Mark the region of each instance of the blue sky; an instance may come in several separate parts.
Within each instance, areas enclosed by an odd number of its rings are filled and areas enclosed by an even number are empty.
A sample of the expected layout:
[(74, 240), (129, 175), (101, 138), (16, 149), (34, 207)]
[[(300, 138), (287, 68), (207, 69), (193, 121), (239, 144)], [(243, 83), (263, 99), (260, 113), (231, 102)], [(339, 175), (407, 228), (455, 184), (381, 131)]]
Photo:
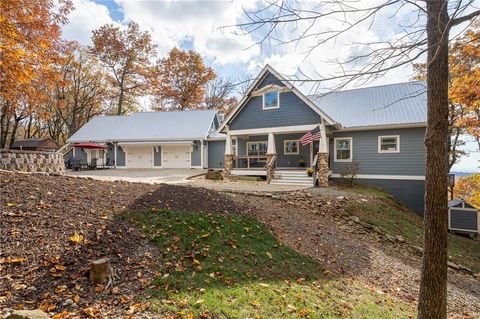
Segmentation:
[[(182, 0), (178, 1), (156, 0), (72, 0), (76, 9), (69, 16), (70, 23), (63, 27), (64, 37), (69, 40), (75, 40), (85, 45), (90, 45), (91, 31), (109, 22), (123, 27), (131, 20), (136, 21), (142, 29), (151, 32), (153, 41), (157, 46), (160, 57), (165, 55), (175, 46), (185, 49), (192, 49), (200, 53), (208, 65), (213, 67), (220, 77), (236, 80), (243, 80), (254, 77), (267, 62), (281, 73), (287, 75), (295, 74), (299, 68), (310, 77), (327, 76), (339, 73), (338, 64), (330, 63), (337, 58), (344, 59), (366, 48), (353, 42), (370, 42), (397, 39), (402, 33), (402, 29), (397, 26), (407, 24), (413, 17), (407, 13), (393, 10), (377, 15), (375, 24), (371, 27), (367, 25), (357, 28), (356, 32), (350, 32), (316, 49), (307, 58), (304, 53), (313, 43), (306, 41), (301, 43), (276, 46), (265, 45), (261, 48), (257, 44), (260, 34), (238, 35), (242, 32), (237, 27), (221, 28), (227, 26), (234, 26), (245, 19), (244, 10), (254, 10), (262, 0), (220, 0), (204, 1)], [(375, 85), (408, 81), (413, 75), (412, 67), (408, 66), (391, 72), (367, 85)], [(477, 168), (480, 154), (476, 152), (465, 158), (455, 169), (471, 171)], [(285, 38), (291, 37), (299, 30), (283, 29), (278, 36)], [(319, 28), (334, 27), (339, 21), (325, 21)], [(378, 0), (361, 0), (362, 5), (368, 5)], [(475, 150), (475, 143), (468, 143), (467, 150)], [(311, 7), (315, 0), (298, 4)]]

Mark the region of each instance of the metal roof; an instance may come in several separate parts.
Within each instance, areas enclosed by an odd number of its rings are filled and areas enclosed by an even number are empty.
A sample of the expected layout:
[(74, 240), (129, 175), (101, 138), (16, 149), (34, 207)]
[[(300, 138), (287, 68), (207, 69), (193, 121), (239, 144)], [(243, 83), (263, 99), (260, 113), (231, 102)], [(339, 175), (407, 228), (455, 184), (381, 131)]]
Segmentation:
[[(19, 147), (26, 148), (30, 148), (37, 147), (41, 146), (41, 143), (46, 140), (50, 140), (56, 144), (58, 149), (58, 143), (55, 141), (49, 138), (29, 138), (27, 139), (16, 139), (13, 144), (11, 148), (21, 148)], [(41, 147), (47, 148), (49, 148), (45, 146)]]
[(206, 137), (209, 132), (213, 120), (216, 115), (216, 110), (197, 110), (193, 111), (146, 112), (134, 113), (130, 115), (116, 116), (96, 116), (69, 138), (68, 142), (72, 143), (77, 142), (93, 141), (97, 142), (114, 141), (156, 141), (169, 140), (202, 139)]
[(408, 82), (333, 92), (320, 95), (313, 95), (309, 97), (317, 106), (345, 128), (376, 126), (421, 123), (426, 123), (427, 119), (427, 104), (426, 83), (423, 81), (414, 81)]

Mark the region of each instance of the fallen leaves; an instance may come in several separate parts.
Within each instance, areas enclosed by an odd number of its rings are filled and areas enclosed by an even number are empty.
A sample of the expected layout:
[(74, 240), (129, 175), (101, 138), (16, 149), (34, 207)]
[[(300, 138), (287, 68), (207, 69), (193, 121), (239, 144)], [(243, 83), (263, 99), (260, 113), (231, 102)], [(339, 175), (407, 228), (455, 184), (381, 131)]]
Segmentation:
[(84, 240), (84, 236), (80, 234), (77, 233), (77, 231), (74, 231), (74, 234), (70, 237), (70, 241), (76, 243), (80, 243)]
[(267, 258), (273, 259), (273, 255), (269, 252), (266, 252), (266, 255), (269, 257)]
[(11, 264), (22, 263), (26, 261), (26, 258), (21, 257), (17, 258), (14, 258), (8, 257), (6, 258), (1, 258), (0, 260), (0, 264)]

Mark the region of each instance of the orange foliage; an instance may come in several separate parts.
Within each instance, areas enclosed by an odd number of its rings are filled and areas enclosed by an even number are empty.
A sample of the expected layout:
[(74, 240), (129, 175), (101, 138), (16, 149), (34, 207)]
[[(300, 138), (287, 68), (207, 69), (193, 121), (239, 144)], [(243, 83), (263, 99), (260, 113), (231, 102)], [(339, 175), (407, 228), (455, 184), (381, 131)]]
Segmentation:
[(463, 177), (457, 180), (455, 185), (454, 192), (455, 197), (462, 198), (471, 205), (475, 207), (480, 209), (480, 173), (476, 173), (468, 176)]
[(203, 103), (206, 91), (206, 84), (217, 77), (212, 68), (205, 66), (200, 55), (193, 51), (184, 51), (177, 48), (173, 48), (167, 57), (158, 61), (158, 76), (154, 78), (153, 83), (156, 107), (157, 110), (169, 109), (172, 110), (180, 110), (204, 108)]
[(477, 23), (472, 29), (468, 30), (463, 38), (453, 44), (450, 64), (451, 84), (449, 94), (453, 103), (457, 103), (464, 106), (464, 114), (459, 120), (459, 124), (465, 127), (466, 131), (471, 135), (475, 137), (480, 146), (480, 23)]
[(93, 31), (92, 41), (94, 45), (91, 50), (94, 55), (109, 69), (111, 83), (117, 90), (116, 95), (117, 101), (117, 114), (119, 115), (131, 110), (136, 103), (137, 97), (148, 93), (148, 80), (152, 74), (152, 70), (151, 61), (156, 54), (155, 45), (152, 44), (149, 32), (141, 32), (137, 23), (130, 22), (127, 29), (123, 30), (113, 25), (105, 25)]
[[(71, 2), (67, 0), (54, 1), (50, 0), (1, 0), (0, 6), (0, 93), (2, 98), (9, 107), (2, 110), (6, 112), (14, 112), (21, 102), (27, 102), (31, 108), (42, 96), (38, 86), (53, 86), (58, 74), (54, 66), (60, 58), (59, 53), (63, 44), (61, 40), (61, 25), (67, 22), (66, 16), (72, 8)], [(60, 3), (57, 9), (53, 12), (56, 3)]]

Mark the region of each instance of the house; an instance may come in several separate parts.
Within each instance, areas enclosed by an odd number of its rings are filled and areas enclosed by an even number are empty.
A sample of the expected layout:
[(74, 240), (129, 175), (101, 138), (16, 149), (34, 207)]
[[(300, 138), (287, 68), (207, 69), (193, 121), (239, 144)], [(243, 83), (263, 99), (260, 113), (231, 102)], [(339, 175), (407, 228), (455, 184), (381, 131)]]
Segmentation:
[(204, 110), (202, 111), (143, 112), (129, 115), (115, 116), (96, 116), (69, 138), (67, 142), (71, 144), (90, 142), (98, 143), (107, 146), (107, 150), (82, 148), (73, 147), (74, 157), (87, 164), (94, 158), (103, 162), (108, 166), (119, 168), (200, 168), (207, 167), (207, 137), (219, 127), (217, 112), (212, 110)]
[(59, 144), (51, 138), (29, 138), (27, 139), (16, 139), (12, 145), (11, 149), (21, 150), (34, 151), (47, 151), (54, 152), (60, 148)]
[[(320, 186), (327, 186), (328, 180), (342, 178), (342, 172), (348, 172), (358, 167), (356, 178), (357, 183), (378, 186), (388, 191), (417, 212), (423, 212), (424, 204), (425, 157), (424, 139), (427, 117), (425, 82), (418, 81), (334, 92), (323, 95), (307, 96), (271, 67), (267, 65), (259, 74), (237, 106), (219, 127), (218, 132), (226, 134), (225, 149), (225, 171), (235, 175), (272, 175), (272, 183), (300, 183), (307, 178), (303, 167), (318, 165), (318, 178)], [(316, 127), (320, 128), (320, 139), (303, 147), (298, 139)]]
[[(254, 80), (236, 107), (220, 125), (216, 111), (148, 112), (122, 116), (96, 116), (69, 139), (68, 143), (97, 142), (108, 146), (108, 150), (102, 154), (87, 150), (77, 149), (76, 157), (88, 161), (94, 157), (103, 156), (111, 166), (118, 168), (204, 168), (223, 169), (226, 174), (239, 175), (265, 176), (269, 182), (279, 184), (299, 184), (328, 186), (329, 180), (339, 179), (355, 170), (357, 183), (381, 187), (391, 193), (399, 200), (419, 213), (423, 212), (424, 202), (425, 158), (424, 138), (427, 118), (425, 82), (418, 81), (334, 92), (323, 95), (307, 95), (271, 67), (267, 65)], [(317, 138), (310, 144), (302, 145), (299, 140), (305, 133), (318, 131)], [(305, 168), (315, 167), (318, 171), (313, 178), (306, 175)]]

